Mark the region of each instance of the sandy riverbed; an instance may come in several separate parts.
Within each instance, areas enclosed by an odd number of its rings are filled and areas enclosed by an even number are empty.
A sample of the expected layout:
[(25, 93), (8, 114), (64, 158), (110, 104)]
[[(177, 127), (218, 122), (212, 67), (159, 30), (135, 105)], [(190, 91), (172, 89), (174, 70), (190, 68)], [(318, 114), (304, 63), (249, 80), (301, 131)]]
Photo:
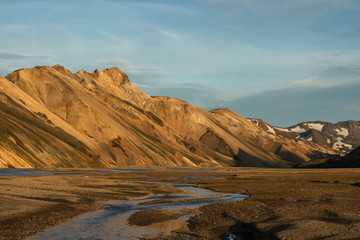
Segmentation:
[[(360, 169), (348, 169), (310, 170), (239, 168), (206, 171), (196, 171), (184, 170), (170, 171), (160, 170), (145, 172), (110, 172), (106, 174), (94, 171), (84, 172), (75, 172), (74, 176), (67, 175), (8, 177), (0, 177), (0, 239), (23, 239), (49, 227), (80, 214), (101, 208), (100, 203), (120, 199), (142, 198), (161, 193), (171, 193), (181, 191), (171, 186), (137, 182), (133, 180), (161, 181), (183, 183), (194, 183), (200, 187), (228, 193), (243, 192), (245, 188), (250, 197), (244, 201), (222, 203), (205, 206), (197, 210), (196, 215), (190, 218), (186, 224), (179, 224), (180, 228), (165, 236), (158, 236), (153, 239), (188, 239), (189, 234), (194, 239), (225, 239), (227, 234), (240, 234), (246, 239), (360, 239), (360, 189), (357, 185), (360, 181)], [(184, 213), (180, 212), (163, 211), (151, 214), (151, 218), (143, 219), (149, 214), (139, 212), (130, 219), (131, 225), (165, 225)]]

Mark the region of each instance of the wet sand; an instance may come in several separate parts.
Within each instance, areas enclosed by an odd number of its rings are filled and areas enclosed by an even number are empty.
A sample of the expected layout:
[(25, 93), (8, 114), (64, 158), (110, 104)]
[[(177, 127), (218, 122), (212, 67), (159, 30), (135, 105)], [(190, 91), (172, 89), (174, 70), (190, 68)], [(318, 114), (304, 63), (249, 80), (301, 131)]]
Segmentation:
[[(100, 203), (112, 200), (142, 198), (164, 193), (173, 193), (181, 191), (168, 185), (137, 182), (136, 181), (159, 181), (196, 184), (200, 187), (227, 193), (245, 193), (251, 197), (242, 201), (221, 203), (200, 207), (185, 224), (176, 223), (176, 217), (190, 212), (172, 211), (139, 212), (130, 217), (130, 225), (151, 226), (155, 225), (165, 227), (178, 224), (179, 228), (169, 233), (170, 235), (158, 236), (151, 239), (190, 239), (226, 239), (230, 234), (234, 236), (241, 235), (245, 239), (360, 239), (360, 170), (356, 169), (269, 169), (247, 168), (232, 168), (207, 171), (180, 170), (174, 171), (159, 170), (146, 172), (133, 172), (101, 174), (94, 172), (82, 172), (72, 176), (4, 177), (0, 177), (0, 239), (21, 239), (80, 214), (102, 208)], [(177, 200), (171, 199), (164, 202)]]

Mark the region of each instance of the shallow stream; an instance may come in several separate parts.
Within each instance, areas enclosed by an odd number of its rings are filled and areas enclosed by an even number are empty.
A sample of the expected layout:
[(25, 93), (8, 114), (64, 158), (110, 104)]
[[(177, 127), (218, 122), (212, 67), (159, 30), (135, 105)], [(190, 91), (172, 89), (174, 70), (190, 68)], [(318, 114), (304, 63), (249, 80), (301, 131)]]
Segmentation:
[[(179, 184), (159, 182), (151, 182), (158, 184), (167, 184), (181, 189), (185, 192), (181, 194), (176, 194), (164, 195), (162, 194), (143, 199), (127, 200), (114, 201), (103, 204), (104, 208), (98, 211), (83, 214), (73, 219), (67, 221), (52, 228), (50, 228), (27, 239), (30, 240), (71, 240), (75, 239), (82, 240), (109, 240), (136, 239), (140, 237), (151, 236), (155, 236), (162, 233), (166, 234), (178, 227), (178, 224), (174, 224), (174, 229), (168, 226), (164, 228), (160, 226), (155, 227), (145, 226), (133, 226), (128, 224), (128, 218), (133, 214), (139, 211), (146, 210), (179, 210), (194, 209), (205, 205), (222, 202), (237, 201), (242, 200), (248, 197), (247, 195), (237, 194), (225, 194), (212, 191), (206, 189), (198, 188), (191, 184)], [(150, 201), (157, 200), (164, 200), (167, 199), (176, 199), (189, 200), (184, 202), (173, 202), (152, 204)], [(190, 213), (181, 216), (176, 221), (185, 223), (195, 213)], [(147, 205), (140, 205), (145, 203)]]

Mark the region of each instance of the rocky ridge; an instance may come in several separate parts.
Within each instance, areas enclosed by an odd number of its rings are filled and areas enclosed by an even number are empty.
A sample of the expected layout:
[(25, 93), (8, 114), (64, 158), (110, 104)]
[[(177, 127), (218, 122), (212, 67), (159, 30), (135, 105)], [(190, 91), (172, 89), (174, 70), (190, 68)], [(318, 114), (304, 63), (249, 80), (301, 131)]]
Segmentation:
[(334, 123), (325, 122), (321, 121), (307, 122), (303, 122), (290, 127), (284, 128), (276, 127), (269, 124), (260, 119), (249, 119), (255, 124), (268, 132), (278, 135), (283, 136), (287, 138), (296, 140), (300, 139), (304, 139), (308, 141), (327, 146), (331, 148), (335, 151), (341, 154), (346, 154), (356, 148), (360, 146), (360, 122), (351, 120)]
[(18, 70), (4, 77), (0, 77), (0, 109), (2, 127), (0, 136), (0, 167), (104, 167), (137, 166), (147, 167), (160, 166), (253, 166), (288, 167), (301, 162), (327, 157), (335, 153), (332, 149), (306, 140), (295, 141), (282, 136), (276, 136), (227, 109), (217, 109), (209, 112), (192, 105), (182, 100), (168, 97), (149, 97), (130, 82), (128, 76), (116, 67), (90, 73), (82, 70), (74, 74), (62, 66), (56, 65), (52, 67), (44, 66)]

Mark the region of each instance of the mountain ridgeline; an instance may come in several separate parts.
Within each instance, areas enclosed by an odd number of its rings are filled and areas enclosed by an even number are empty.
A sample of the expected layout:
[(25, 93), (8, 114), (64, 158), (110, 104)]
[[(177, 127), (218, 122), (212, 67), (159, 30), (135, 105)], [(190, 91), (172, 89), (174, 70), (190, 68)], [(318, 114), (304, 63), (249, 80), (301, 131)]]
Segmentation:
[(328, 146), (340, 154), (346, 154), (356, 148), (360, 146), (360, 121), (352, 121), (354, 120), (339, 122), (334, 124), (332, 123), (320, 121), (308, 122), (303, 122), (293, 126), (285, 128), (275, 127), (267, 123), (260, 119), (249, 119), (255, 124), (263, 129), (276, 135), (285, 137), (291, 139), (297, 140), (302, 139), (319, 144)]
[[(181, 166), (196, 167), (254, 166), (263, 167), (289, 167), (311, 160), (328, 158), (336, 153), (336, 149), (323, 142), (308, 141), (308, 138), (289, 138), (285, 135), (273, 133), (227, 109), (204, 110), (179, 99), (167, 97), (151, 97), (140, 90), (130, 82), (128, 76), (116, 67), (90, 73), (83, 70), (73, 73), (58, 64), (52, 67), (44, 66), (18, 70), (0, 79), (0, 168), (86, 167), (118, 167), (125, 166), (148, 167), (160, 166), (169, 167)], [(331, 144), (338, 140), (334, 134)], [(346, 134), (346, 131), (340, 128), (341, 133)]]

